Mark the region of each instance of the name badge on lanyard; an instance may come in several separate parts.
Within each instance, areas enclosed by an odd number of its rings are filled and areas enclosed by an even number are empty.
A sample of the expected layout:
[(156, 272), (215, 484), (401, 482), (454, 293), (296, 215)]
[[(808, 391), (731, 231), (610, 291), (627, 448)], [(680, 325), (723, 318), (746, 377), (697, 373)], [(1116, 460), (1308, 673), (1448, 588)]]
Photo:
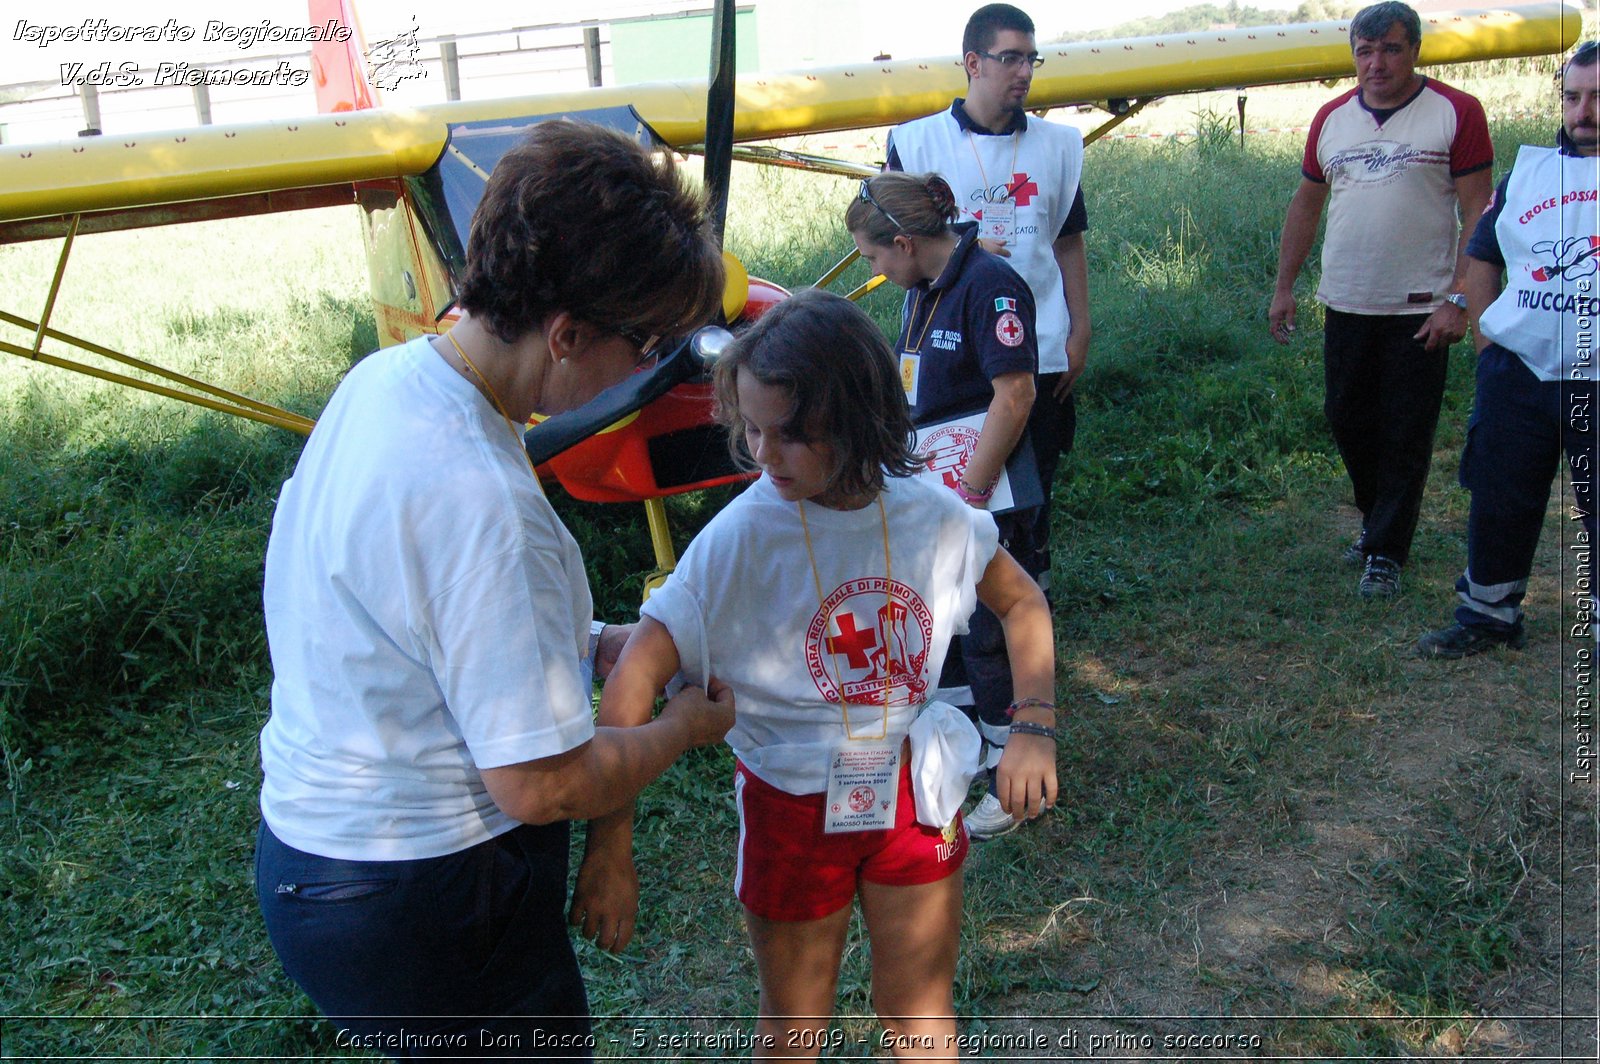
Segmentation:
[(918, 399), (918, 392), (919, 372), (921, 355), (904, 352), (900, 356), (900, 372), (901, 380), (909, 405), (916, 406)]
[(862, 741), (843, 738), (834, 747), (831, 755), (827, 784), (824, 831), (829, 834), (888, 829), (894, 827), (899, 785), (902, 743), (897, 736), (894, 740), (880, 739)]
[(999, 240), (1009, 245), (1015, 241), (1016, 203), (1009, 198), (1000, 202), (991, 202), (984, 205), (980, 234), (984, 238)]
[[(884, 682), (878, 707), (859, 703), (857, 708), (881, 710), (881, 717), (875, 734), (860, 736), (853, 730), (843, 672), (835, 658), (834, 688), (838, 691), (842, 733), (830, 750), (824, 813), (824, 832), (830, 834), (894, 828), (902, 753), (902, 736), (889, 737), (890, 705), (894, 670), (886, 655), (884, 666)], [(825, 619), (828, 614), (805, 512), (805, 500), (800, 500), (797, 505), (817, 594), (819, 616), (825, 624), (815, 635), (827, 646)], [(877, 502), (883, 538), (885, 575), (885, 615), (893, 615), (893, 580), (887, 512), (880, 493)]]

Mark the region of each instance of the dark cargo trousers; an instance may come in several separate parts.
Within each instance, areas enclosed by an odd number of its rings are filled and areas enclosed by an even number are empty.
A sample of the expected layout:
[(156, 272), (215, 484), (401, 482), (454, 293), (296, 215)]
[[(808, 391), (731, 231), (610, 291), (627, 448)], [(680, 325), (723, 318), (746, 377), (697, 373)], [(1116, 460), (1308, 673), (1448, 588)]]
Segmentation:
[(1352, 485), (1355, 504), (1362, 513), (1367, 553), (1385, 556), (1402, 565), (1407, 560), (1418, 520), (1446, 378), (1448, 351), (1427, 352), (1413, 336), (1428, 319), (1428, 314), (1384, 316), (1347, 313), (1327, 308), (1324, 344), (1326, 393), (1324, 411)]

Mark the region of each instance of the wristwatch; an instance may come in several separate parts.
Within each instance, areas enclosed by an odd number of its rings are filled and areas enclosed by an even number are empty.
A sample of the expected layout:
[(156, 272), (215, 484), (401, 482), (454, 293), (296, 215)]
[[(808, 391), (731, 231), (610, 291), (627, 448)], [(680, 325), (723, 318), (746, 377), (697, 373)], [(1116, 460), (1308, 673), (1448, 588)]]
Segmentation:
[(1459, 309), (1465, 312), (1467, 309), (1467, 299), (1465, 295), (1461, 293), (1450, 293), (1445, 296), (1446, 302), (1455, 306)]

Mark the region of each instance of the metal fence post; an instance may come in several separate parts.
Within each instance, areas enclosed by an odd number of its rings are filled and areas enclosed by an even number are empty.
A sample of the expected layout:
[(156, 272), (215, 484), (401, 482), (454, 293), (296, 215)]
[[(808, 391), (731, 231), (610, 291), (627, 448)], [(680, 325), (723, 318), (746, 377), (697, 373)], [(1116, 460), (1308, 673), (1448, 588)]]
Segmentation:
[(80, 90), (85, 121), (85, 130), (79, 135), (98, 135), (102, 130), (98, 88), (94, 85), (85, 83)]
[(592, 87), (598, 87), (602, 84), (599, 33), (598, 27), (585, 27), (583, 31), (583, 47), (586, 60), (589, 82)]
[(444, 79), (447, 100), (456, 101), (461, 99), (459, 62), (457, 46), (454, 38), (440, 41), (441, 66)]

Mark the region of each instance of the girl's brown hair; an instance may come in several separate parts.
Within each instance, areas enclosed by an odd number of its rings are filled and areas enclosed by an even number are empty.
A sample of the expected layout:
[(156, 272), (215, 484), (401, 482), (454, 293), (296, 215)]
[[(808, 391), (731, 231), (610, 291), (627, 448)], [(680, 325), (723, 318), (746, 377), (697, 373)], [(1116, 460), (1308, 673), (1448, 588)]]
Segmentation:
[(781, 388), (793, 398), (784, 431), (792, 438), (824, 443), (835, 449), (836, 467), (829, 488), (849, 497), (882, 492), (885, 475), (901, 477), (916, 474), (923, 466), (914, 449), (915, 434), (893, 352), (878, 326), (850, 300), (821, 290), (803, 290), (765, 313), (750, 329), (735, 339), (717, 362), (714, 373), (718, 420), (730, 430), (730, 449), (741, 466), (750, 467), (737, 395), (737, 374), (741, 368), (765, 385)]

